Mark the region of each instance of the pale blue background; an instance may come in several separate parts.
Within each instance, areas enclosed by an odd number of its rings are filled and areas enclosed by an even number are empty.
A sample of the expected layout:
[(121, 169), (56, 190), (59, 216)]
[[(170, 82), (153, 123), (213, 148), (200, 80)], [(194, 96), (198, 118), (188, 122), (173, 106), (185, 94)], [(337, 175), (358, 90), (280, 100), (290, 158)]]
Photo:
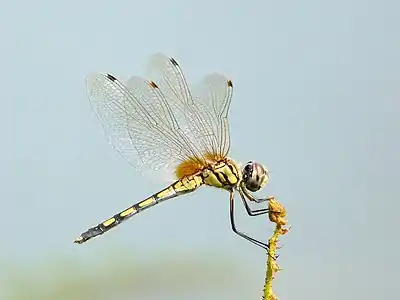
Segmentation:
[[(398, 297), (399, 260), (398, 181), (399, 176), (400, 6), (397, 1), (147, 1), (14, 1), (2, 1), (0, 12), (1, 165), (0, 299), (45, 299), (46, 290), (19, 297), (16, 290), (28, 287), (18, 281), (23, 277), (40, 291), (36, 284), (65, 274), (79, 282), (82, 275), (92, 285), (84, 299), (152, 299), (161, 293), (158, 299), (260, 299), (263, 281), (265, 253), (234, 235), (228, 224), (228, 193), (210, 189), (163, 204), (136, 217), (111, 233), (82, 246), (73, 245), (72, 241), (83, 230), (163, 187), (138, 175), (108, 144), (87, 100), (83, 78), (91, 71), (109, 72), (123, 78), (144, 73), (148, 56), (159, 51), (176, 57), (192, 84), (211, 72), (221, 72), (232, 78), (235, 88), (231, 110), (232, 156), (243, 163), (252, 158), (267, 165), (271, 172), (270, 186), (261, 193), (275, 195), (287, 208), (292, 231), (281, 240), (284, 245), (279, 262), (285, 270), (278, 275), (274, 288), (281, 299), (392, 299)], [(238, 222), (245, 231), (261, 239), (270, 236), (272, 225), (263, 217), (250, 220), (239, 205)], [(132, 261), (144, 263), (139, 269), (123, 269), (124, 290), (113, 281), (102, 283), (99, 277), (119, 274), (118, 268)], [(67, 279), (60, 279), (61, 290), (68, 290)], [(176, 271), (176, 265), (187, 268), (190, 275)], [(81, 299), (66, 292), (62, 299)], [(167, 282), (175, 277), (176, 285), (173, 289)], [(142, 280), (151, 287), (140, 290)], [(184, 263), (170, 263), (181, 258)]]

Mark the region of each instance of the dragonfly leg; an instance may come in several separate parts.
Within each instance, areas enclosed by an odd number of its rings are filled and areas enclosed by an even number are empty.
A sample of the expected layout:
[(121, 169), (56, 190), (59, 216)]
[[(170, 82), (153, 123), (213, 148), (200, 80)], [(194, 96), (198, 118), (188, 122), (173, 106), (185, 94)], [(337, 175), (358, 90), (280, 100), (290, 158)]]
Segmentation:
[(239, 192), (244, 205), (246, 210), (248, 214), (248, 215), (253, 216), (257, 216), (268, 213), (269, 211), (269, 209), (267, 208), (257, 209), (253, 210), (249, 205), (245, 196), (245, 195), (241, 189), (239, 189)]
[(267, 197), (259, 198), (254, 197), (243, 185), (240, 189), (244, 194), (246, 198), (257, 203), (262, 203), (266, 201), (268, 201), (274, 199), (274, 197), (272, 196)]
[(264, 243), (253, 238), (237, 230), (236, 227), (234, 217), (234, 190), (230, 191), (230, 220), (232, 229), (236, 234), (245, 239), (262, 248), (268, 251), (270, 249), (269, 248), (268, 244)]

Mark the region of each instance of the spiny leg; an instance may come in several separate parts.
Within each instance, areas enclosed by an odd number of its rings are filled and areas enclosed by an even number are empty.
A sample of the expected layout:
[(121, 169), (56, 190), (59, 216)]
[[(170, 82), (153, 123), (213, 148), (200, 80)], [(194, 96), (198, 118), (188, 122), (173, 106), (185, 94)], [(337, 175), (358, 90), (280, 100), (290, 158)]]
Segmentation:
[(245, 195), (242, 190), (243, 189), (238, 189), (242, 200), (246, 210), (248, 214), (248, 215), (253, 216), (257, 216), (265, 214), (269, 212), (269, 209), (267, 208), (257, 209), (253, 210), (249, 205), (247, 202), (246, 196)]
[[(260, 215), (264, 213), (275, 213), (271, 210), (267, 208), (254, 210), (251, 209), (246, 200), (246, 198), (251, 201), (253, 201), (257, 203), (264, 203), (262, 202), (273, 200), (274, 198), (275, 197), (271, 196), (263, 198), (256, 198), (244, 187), (246, 186), (240, 186), (238, 190), (242, 198), (242, 200), (249, 215), (251, 216), (255, 216)], [(269, 252), (268, 253), (268, 254), (271, 258), (276, 259), (280, 256), (276, 254), (275, 258), (271, 256)], [(276, 212), (276, 213), (280, 213), (278, 212)]]
[(246, 197), (247, 198), (251, 201), (253, 201), (257, 203), (262, 203), (266, 201), (268, 201), (274, 198), (274, 197), (271, 196), (262, 198), (257, 198), (252, 195), (246, 188), (242, 186), (240, 190), (242, 190), (242, 191)]
[(267, 250), (269, 254), (269, 248), (268, 244), (264, 243), (253, 238), (237, 230), (236, 227), (234, 217), (234, 190), (230, 191), (230, 219), (232, 230), (237, 234), (243, 238), (266, 250)]

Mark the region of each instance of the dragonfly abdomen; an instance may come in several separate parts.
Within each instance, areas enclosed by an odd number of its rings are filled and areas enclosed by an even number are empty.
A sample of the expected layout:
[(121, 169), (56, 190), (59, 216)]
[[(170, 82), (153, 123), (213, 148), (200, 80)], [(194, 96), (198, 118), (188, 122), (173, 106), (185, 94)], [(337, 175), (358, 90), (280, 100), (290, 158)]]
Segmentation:
[(116, 214), (112, 217), (93, 227), (82, 233), (74, 242), (80, 244), (85, 242), (90, 239), (103, 234), (136, 214), (161, 202), (193, 191), (203, 184), (203, 178), (198, 175), (194, 175), (185, 177), (177, 181), (168, 187), (149, 197), (135, 204)]

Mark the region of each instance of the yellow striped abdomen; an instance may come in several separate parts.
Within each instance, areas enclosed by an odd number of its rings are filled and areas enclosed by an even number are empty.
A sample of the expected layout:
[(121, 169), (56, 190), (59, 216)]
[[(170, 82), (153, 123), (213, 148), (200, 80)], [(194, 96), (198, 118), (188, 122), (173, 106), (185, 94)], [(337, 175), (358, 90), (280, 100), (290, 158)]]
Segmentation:
[(203, 184), (203, 178), (199, 175), (194, 175), (190, 176), (187, 176), (177, 181), (168, 187), (149, 197), (135, 204), (116, 214), (112, 217), (93, 227), (82, 233), (75, 241), (75, 243), (81, 244), (92, 238), (102, 234), (118, 225), (122, 222), (128, 219), (134, 215), (161, 202), (193, 191)]

